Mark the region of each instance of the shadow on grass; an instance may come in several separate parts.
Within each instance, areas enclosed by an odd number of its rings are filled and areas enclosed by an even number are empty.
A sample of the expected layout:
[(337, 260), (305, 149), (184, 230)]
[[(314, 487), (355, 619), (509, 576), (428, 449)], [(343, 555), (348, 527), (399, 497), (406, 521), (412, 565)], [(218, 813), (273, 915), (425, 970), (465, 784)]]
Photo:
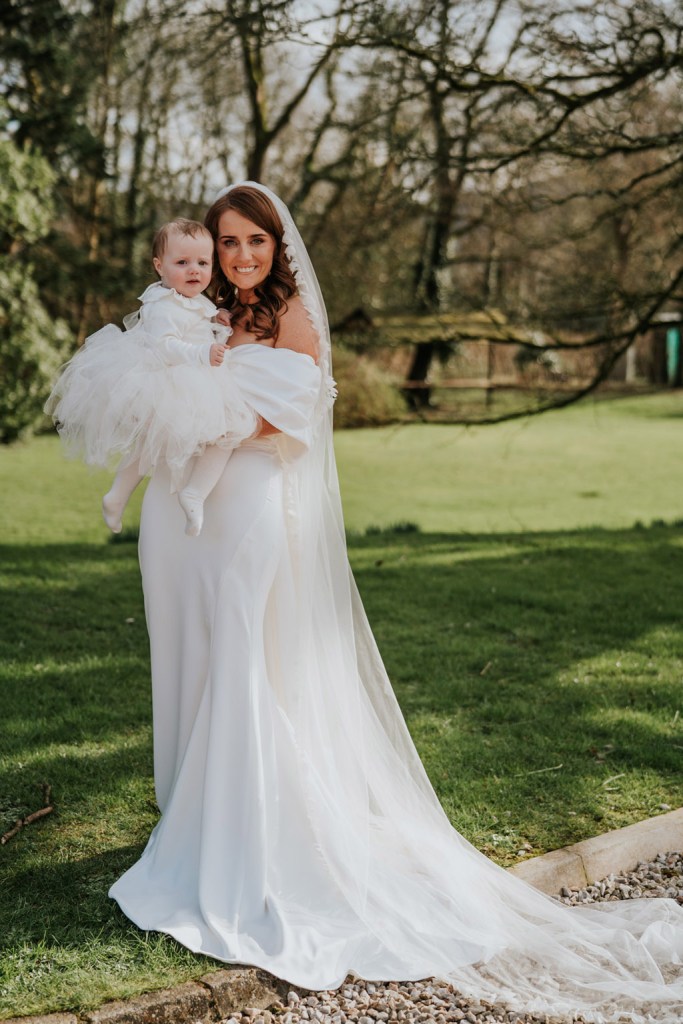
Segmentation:
[(216, 969), (216, 961), (193, 953), (168, 936), (139, 931), (106, 895), (111, 884), (140, 854), (145, 843), (123, 846), (80, 858), (77, 862), (43, 858), (30, 860), (24, 869), (15, 873), (7, 898), (12, 900), (12, 911), (0, 936), (0, 1016), (69, 1010), (79, 1012), (97, 1007), (111, 998), (125, 998), (189, 979)]
[(30, 913), (15, 914), (9, 929), (0, 935), (0, 950), (40, 941), (47, 937), (52, 945), (67, 945), (89, 942), (97, 936), (123, 934), (132, 926), (122, 915), (114, 913), (115, 905), (107, 896), (108, 888), (142, 852), (143, 844), (135, 844), (79, 858), (76, 871), (73, 861), (30, 863), (22, 870), (17, 870), (12, 879), (12, 885), (21, 901), (41, 905), (40, 921), (31, 919)]
[[(493, 830), (514, 850), (523, 838), (537, 847), (568, 842), (653, 812), (652, 800), (682, 796), (680, 709), (683, 536), (678, 527), (497, 536), (436, 535), (404, 531), (349, 538), (352, 564), (392, 680), (430, 776), (455, 825), (484, 850)], [(0, 939), (11, 950), (49, 938), (52, 946), (124, 942), (135, 932), (105, 896), (111, 882), (137, 858), (156, 817), (153, 792), (147, 643), (136, 551), (134, 545), (0, 546), (4, 595), (0, 642), (4, 725), (0, 753), (0, 827), (9, 828), (15, 817), (36, 808), (42, 780), (52, 783), (56, 814), (18, 834), (0, 853), (3, 898), (0, 910)]]
[[(133, 788), (137, 802), (136, 815), (147, 827), (154, 819), (151, 748), (148, 650), (136, 550), (97, 545), (0, 546), (3, 615), (0, 630), (3, 725), (0, 747), (0, 833), (9, 829), (16, 819), (40, 807), (40, 783), (51, 784), (55, 814), (23, 830), (0, 852), (4, 899), (0, 911), (0, 939), (16, 934), (17, 922), (26, 922), (18, 929), (27, 942), (52, 932), (81, 919), (85, 908), (78, 889), (84, 863), (94, 859), (109, 863), (108, 850), (121, 827), (132, 822), (124, 808)], [(38, 900), (48, 916), (25, 914), (26, 901)], [(125, 858), (119, 857), (118, 867), (125, 868)]]
[[(430, 776), (454, 823), (479, 846), (493, 853), (485, 838), (503, 820), (538, 852), (656, 813), (660, 803), (680, 803), (683, 738), (680, 684), (683, 668), (682, 620), (683, 532), (678, 526), (622, 531), (589, 530), (564, 533), (493, 536), (417, 535), (356, 538), (352, 543), (356, 576), (392, 681)], [(512, 854), (523, 843), (509, 843)]]

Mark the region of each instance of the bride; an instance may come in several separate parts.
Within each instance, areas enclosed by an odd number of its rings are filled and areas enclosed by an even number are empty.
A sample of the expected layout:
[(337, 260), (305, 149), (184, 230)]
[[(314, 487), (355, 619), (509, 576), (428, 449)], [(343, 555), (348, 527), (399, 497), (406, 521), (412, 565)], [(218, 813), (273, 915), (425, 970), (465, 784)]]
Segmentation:
[(263, 425), (260, 434), (237, 448), (206, 504), (204, 529), (199, 539), (184, 536), (182, 514), (163, 468), (154, 472), (144, 500), (140, 534), (140, 559), (151, 650), (156, 794), (162, 815), (141, 858), (113, 885), (110, 894), (139, 928), (166, 932), (189, 948), (224, 961), (255, 965), (307, 989), (337, 988), (350, 973), (372, 980), (446, 979), (467, 995), (524, 1010), (595, 1021), (673, 1021), (683, 1016), (683, 910), (672, 900), (655, 898), (568, 909), (491, 863), (454, 830), (435, 796), (396, 702), (348, 566), (332, 439), (330, 340), (324, 304), (306, 249), (285, 205), (265, 187), (249, 182), (222, 190), (205, 218), (216, 241), (215, 299), (230, 312), (234, 331), (226, 358)]

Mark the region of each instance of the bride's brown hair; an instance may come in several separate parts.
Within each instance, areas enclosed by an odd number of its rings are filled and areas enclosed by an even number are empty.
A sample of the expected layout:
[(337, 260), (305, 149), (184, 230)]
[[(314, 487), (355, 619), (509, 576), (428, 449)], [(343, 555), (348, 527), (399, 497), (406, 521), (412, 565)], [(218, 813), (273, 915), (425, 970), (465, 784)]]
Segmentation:
[[(283, 241), (283, 227), (279, 214), (270, 199), (263, 193), (247, 185), (235, 187), (216, 200), (207, 212), (204, 223), (213, 236), (216, 246), (214, 253), (212, 278), (208, 290), (216, 305), (231, 311), (234, 320), (242, 325), (259, 339), (270, 338), (277, 340), (281, 313), (287, 309), (287, 299), (298, 293), (296, 282), (286, 256)], [(221, 268), (217, 250), (220, 217), (228, 210), (233, 210), (255, 224), (275, 240), (275, 249), (272, 266), (267, 278), (254, 290), (258, 301), (253, 304), (244, 304), (239, 301), (237, 290), (228, 280)]]

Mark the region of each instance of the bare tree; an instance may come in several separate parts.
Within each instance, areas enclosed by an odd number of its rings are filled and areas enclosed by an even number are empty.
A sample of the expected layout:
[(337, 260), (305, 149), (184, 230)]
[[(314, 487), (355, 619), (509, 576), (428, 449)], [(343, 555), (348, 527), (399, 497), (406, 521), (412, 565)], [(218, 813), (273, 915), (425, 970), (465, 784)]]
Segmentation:
[[(544, 328), (544, 346), (594, 349), (592, 385), (601, 379), (654, 312), (681, 298), (681, 154), (680, 137), (683, 17), (669, 0), (604, 0), (588, 5), (490, 0), (321, 0), (319, 10), (307, 0), (138, 0), (78, 1), (66, 12), (57, 0), (12, 1), (12, 18), (0, 42), (1, 91), (8, 98), (16, 140), (40, 139), (59, 170), (60, 223), (45, 247), (45, 286), (51, 301), (85, 332), (130, 303), (130, 288), (148, 266), (148, 243), (154, 224), (182, 210), (199, 216), (215, 187), (246, 175), (267, 181), (291, 202), (315, 255), (335, 320), (359, 305), (429, 314), (456, 309), (497, 307), (509, 318), (511, 345), (521, 336), (519, 326)], [(410, 376), (424, 381), (436, 347), (419, 347)], [(40, 59), (32, 39), (40, 21), (48, 44)], [(76, 274), (54, 276), (71, 263)]]
[[(513, 5), (503, 0), (473, 6), (454, 0), (437, 3), (376, 4), (363, 43), (371, 49), (398, 53), (407, 68), (405, 114), (420, 118), (423, 128), (414, 147), (402, 155), (413, 166), (413, 200), (422, 210), (424, 238), (412, 305), (416, 312), (475, 305), (473, 267), (479, 262), (480, 301), (492, 300), (555, 333), (543, 347), (585, 346), (596, 352), (591, 388), (601, 381), (649, 319), (680, 292), (681, 264), (680, 202), (674, 200), (669, 230), (657, 216), (658, 234), (644, 229), (645, 220), (674, 197), (681, 178), (680, 119), (667, 115), (666, 100), (676, 95), (683, 66), (683, 18), (672, 5), (654, 0), (631, 3), (612, 0), (585, 7), (560, 3)], [(594, 255), (587, 265), (603, 267), (592, 279), (593, 317), (587, 316), (586, 290), (568, 287), (592, 246)], [(570, 341), (556, 331), (558, 289), (563, 289), (562, 317), (592, 328)], [(425, 379), (434, 350), (420, 345), (410, 375), (417, 380)], [(525, 256), (538, 269), (532, 285), (519, 266)], [(528, 232), (528, 244), (519, 244), (522, 232)], [(646, 259), (656, 245), (657, 260)]]

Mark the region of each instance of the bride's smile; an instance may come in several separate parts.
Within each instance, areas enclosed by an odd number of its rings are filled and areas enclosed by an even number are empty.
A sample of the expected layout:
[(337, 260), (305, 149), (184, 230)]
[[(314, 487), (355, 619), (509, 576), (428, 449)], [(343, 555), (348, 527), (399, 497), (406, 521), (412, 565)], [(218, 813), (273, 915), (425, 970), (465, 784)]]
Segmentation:
[(275, 248), (274, 240), (256, 224), (233, 210), (228, 210), (221, 215), (218, 226), (218, 236), (217, 249), (220, 266), (228, 281), (238, 288), (239, 297), (242, 304), (252, 302), (255, 296), (255, 289), (266, 280), (271, 270)]

